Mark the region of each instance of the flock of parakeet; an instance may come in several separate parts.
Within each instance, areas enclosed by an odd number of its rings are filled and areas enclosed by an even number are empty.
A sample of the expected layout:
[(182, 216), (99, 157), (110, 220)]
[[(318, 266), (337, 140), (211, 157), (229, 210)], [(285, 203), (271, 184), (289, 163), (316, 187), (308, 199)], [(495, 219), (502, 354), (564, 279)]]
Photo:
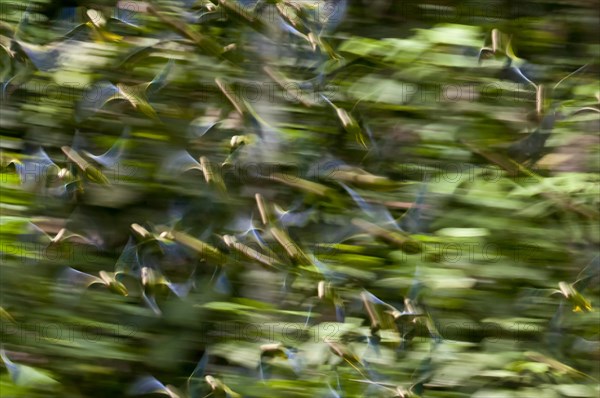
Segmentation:
[[(417, 266), (412, 287), (398, 304), (387, 303), (365, 289), (351, 296), (342, 288), (351, 278), (328, 267), (323, 255), (297, 239), (290, 231), (304, 228), (319, 217), (320, 205), (304, 208), (300, 202), (288, 209), (256, 192), (254, 207), (235, 219), (234, 226), (225, 231), (208, 231), (206, 236), (195, 236), (177, 225), (185, 216), (179, 213), (170, 225), (153, 225), (144, 219), (130, 225), (129, 239), (113, 270), (101, 270), (96, 276), (71, 267), (64, 268), (57, 279), (58, 295), (81, 295), (89, 288), (106, 289), (117, 295), (135, 297), (156, 316), (162, 316), (161, 300), (173, 296), (184, 301), (196, 286), (196, 277), (201, 268), (210, 268), (212, 289), (223, 294), (232, 294), (232, 286), (227, 273), (234, 264), (251, 264), (270, 271), (286, 274), (283, 290), (291, 289), (296, 278), (307, 277), (314, 286), (314, 294), (303, 301), (308, 313), (304, 323), (312, 323), (314, 314), (331, 310), (335, 321), (344, 323), (348, 307), (358, 307), (370, 326), (369, 348), (377, 352), (381, 329), (404, 331), (407, 323), (423, 323), (434, 343), (432, 352), (442, 339), (431, 317), (419, 303), (420, 275)], [(431, 215), (426, 203), (428, 181), (421, 182), (414, 201), (398, 220), (385, 204), (367, 201), (356, 188), (379, 190), (401, 187), (395, 181), (334, 159), (321, 168), (322, 177), (291, 175), (281, 171), (255, 177), (292, 190), (302, 197), (316, 198), (314, 204), (331, 203), (358, 210), (339, 236), (318, 241), (339, 245), (353, 238), (366, 235), (392, 248), (412, 254), (421, 252), (423, 244), (418, 235), (428, 234)], [(51, 158), (41, 146), (18, 157), (6, 159), (4, 166), (13, 164), (23, 189), (41, 196), (50, 196), (75, 204), (91, 183), (111, 189), (110, 171), (122, 160), (134, 135), (127, 126), (121, 137), (103, 154), (96, 155), (89, 152), (81, 133), (75, 132), (72, 145), (60, 147), (65, 159)], [(247, 148), (267, 146), (265, 137), (279, 134), (276, 128), (262, 118), (250, 102), (232, 97), (227, 80), (216, 78), (215, 84), (252, 133), (232, 137), (228, 156), (223, 164), (213, 164), (206, 155), (195, 158), (184, 148), (164, 155), (159, 168), (167, 179), (198, 172), (206, 183), (198, 188), (211, 189), (222, 198), (229, 198), (231, 188), (221, 174), (223, 167), (239, 162)], [(502, 167), (519, 167), (524, 162), (534, 163), (541, 157), (546, 142), (559, 115), (560, 104), (545, 105), (545, 87), (531, 80), (512, 51), (510, 39), (494, 29), (491, 46), (481, 49), (480, 61), (487, 57), (506, 57), (502, 77), (535, 88), (539, 129), (507, 148), (511, 159), (498, 163)], [(134, 85), (103, 81), (95, 83), (78, 103), (73, 116), (77, 124), (94, 117), (113, 101), (121, 101), (155, 122), (162, 123), (161, 115), (151, 106), (151, 100), (166, 84), (176, 61), (170, 59), (150, 82)], [(118, 36), (110, 32), (109, 19), (89, 11), (85, 13), (89, 20), (68, 33), (62, 41), (39, 48), (24, 42), (19, 31), (27, 21), (27, 16), (12, 34), (9, 47), (2, 43), (3, 51), (20, 66), (22, 61), (40, 71), (48, 72), (61, 67), (61, 55), (83, 28), (89, 30), (97, 40), (119, 40)], [(326, 34), (341, 21), (346, 10), (346, 0), (334, 1), (330, 12), (310, 17), (311, 9), (307, 6), (292, 14), (277, 10), (279, 28), (332, 56), (333, 51), (326, 42)], [(208, 387), (214, 396), (240, 397), (227, 384), (206, 372), (210, 355), (208, 348), (183, 390), (164, 384), (150, 375), (140, 378), (127, 392), (133, 395), (160, 394), (172, 397), (197, 397), (198, 383)], [(207, 0), (183, 16), (187, 22), (199, 23), (223, 16), (223, 10), (260, 33), (270, 30), (258, 16), (264, 9), (275, 6), (269, 2), (239, 1), (246, 9), (229, 0), (220, 0), (217, 5)], [(357, 371), (358, 382), (404, 397), (422, 391), (430, 358), (423, 361), (424, 369), (409, 388), (378, 381), (366, 360), (340, 342), (325, 340), (330, 354)], [(150, 5), (148, 12), (205, 51), (232, 62), (237, 60), (213, 42)], [(320, 94), (341, 127), (365, 149), (374, 143), (368, 127), (350, 112)], [(300, 355), (291, 347), (280, 344), (267, 344), (260, 348), (260, 378), (268, 378), (270, 365), (280, 359), (289, 363), (294, 372), (300, 373), (303, 367)], [(581, 279), (572, 284), (561, 282), (553, 295), (562, 295), (575, 311), (591, 311), (591, 304), (581, 293), (598, 268), (597, 261), (584, 271)], [(62, 228), (53, 237), (32, 222), (29, 226), (35, 236), (49, 245), (76, 243), (103, 248), (102, 239)], [(25, 379), (41, 383), (56, 382), (34, 369), (13, 363), (2, 349), (1, 356), (15, 383)], [(192, 265), (182, 279), (174, 282), (160, 266), (163, 258)], [(191, 133), (198, 141), (218, 128), (225, 120), (216, 120), (206, 124), (200, 122), (190, 127)], [(24, 81), (18, 72), (3, 83), (3, 94), (8, 95)], [(284, 77), (272, 69), (265, 69), (266, 73), (285, 87)], [(330, 397), (341, 397), (339, 382), (335, 388), (327, 381)], [(114, 17), (117, 22), (140, 29), (133, 21)], [(597, 107), (590, 106), (577, 111), (598, 111)], [(472, 148), (479, 154), (486, 155), (483, 150)]]

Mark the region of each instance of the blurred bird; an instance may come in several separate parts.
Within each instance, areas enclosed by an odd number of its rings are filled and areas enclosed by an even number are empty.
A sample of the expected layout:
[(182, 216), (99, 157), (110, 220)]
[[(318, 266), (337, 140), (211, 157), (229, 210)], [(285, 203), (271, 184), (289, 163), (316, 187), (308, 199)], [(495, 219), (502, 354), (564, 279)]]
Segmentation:
[(86, 179), (92, 182), (103, 185), (109, 185), (110, 182), (100, 169), (99, 169), (86, 160), (74, 149), (68, 146), (64, 146), (60, 148), (64, 154), (68, 159), (73, 167), (74, 172), (72, 174), (80, 175)]
[(204, 117), (198, 117), (191, 122), (188, 129), (189, 133), (189, 136), (193, 138), (198, 139), (202, 137), (210, 131), (216, 126), (223, 123), (225, 120), (208, 121), (208, 123)]
[[(198, 398), (212, 396), (221, 398), (241, 398), (241, 395), (235, 392), (220, 380), (211, 375), (205, 375), (208, 361), (208, 354), (206, 351), (187, 380), (186, 390), (182, 391), (171, 385), (165, 385), (152, 376), (146, 376), (141, 378), (128, 389), (127, 394), (132, 395), (160, 394), (165, 395), (171, 398)], [(207, 396), (206, 391), (210, 391)]]
[(151, 301), (155, 302), (153, 298), (159, 290), (161, 286), (165, 286), (178, 297), (183, 297), (187, 296), (189, 292), (194, 285), (194, 278), (193, 273), (185, 283), (173, 283), (168, 279), (158, 270), (144, 266), (141, 270), (141, 281), (144, 288), (144, 293)]
[(573, 308), (573, 312), (588, 312), (592, 311), (592, 306), (590, 302), (574, 287), (576, 283), (570, 284), (566, 282), (561, 281), (559, 284), (559, 290), (555, 290), (552, 294), (560, 294), (571, 304)]
[[(81, 122), (92, 116), (99, 111), (110, 102), (119, 100), (124, 101), (131, 101), (122, 91), (120, 88), (109, 82), (101, 82), (94, 85), (87, 94), (86, 92), (83, 98), (79, 103), (75, 112), (76, 121)], [(130, 102), (134, 108), (136, 107), (135, 103)], [(152, 116), (154, 116), (154, 112), (150, 112)]]
[(521, 59), (516, 56), (512, 47), (512, 37), (503, 33), (496, 29), (492, 29), (491, 38), (492, 42), (491, 47), (484, 47), (480, 50), (478, 60), (480, 66), (484, 59), (494, 57), (503, 57), (505, 60), (504, 64), (499, 73), (499, 79), (506, 80), (532, 88), (539, 94), (543, 86), (536, 84), (529, 75), (535, 75), (532, 65)]
[(276, 49), (275, 44), (283, 44), (282, 48), (292, 40), (285, 41), (286, 37), (296, 36), (314, 45), (315, 44), (308, 35), (308, 29), (303, 21), (298, 17), (296, 11), (300, 8), (300, 4), (284, 3), (275, 3), (267, 1), (254, 1), (250, 0), (241, 2), (242, 8), (238, 7), (235, 3), (229, 0), (220, 0), (220, 7), (227, 13), (233, 16), (247, 25), (259, 34), (253, 41), (257, 47), (258, 52), (262, 55), (271, 54), (277, 52), (279, 56), (285, 56), (280, 47)]
[(225, 15), (220, 7), (208, 0), (204, 0), (201, 4), (196, 3), (194, 4), (186, 4), (191, 2), (184, 1), (182, 13), (184, 20), (191, 24), (201, 24), (215, 20), (223, 19)]
[(227, 189), (220, 169), (215, 170), (209, 160), (206, 156), (201, 156), (197, 162), (186, 150), (180, 150), (168, 157), (162, 168), (163, 174), (169, 178), (171, 178), (175, 175), (179, 175), (192, 170), (199, 170), (203, 175), (206, 183), (216, 188), (220, 194), (225, 194)]
[(428, 185), (427, 179), (425, 179), (417, 193), (416, 199), (406, 213), (399, 219), (399, 225), (402, 230), (411, 234), (422, 234), (428, 232), (428, 221), (424, 210), (425, 206), (425, 201)]
[(202, 167), (198, 160), (194, 159), (187, 150), (179, 150), (168, 156), (164, 163), (162, 168), (164, 172), (164, 174), (170, 178), (174, 175), (182, 174), (187, 172), (191, 170), (197, 170), (202, 172)]
[[(404, 301), (404, 308), (402, 312), (393, 306), (383, 301), (365, 289), (361, 295), (362, 300), (368, 313), (373, 325), (379, 325), (381, 322), (381, 316), (376, 312), (376, 308), (374, 305), (382, 307), (386, 309), (383, 313), (389, 314), (394, 320), (398, 320), (402, 318), (413, 320), (417, 317), (421, 317), (426, 316), (426, 314), (416, 309), (412, 303), (411, 299), (407, 297)], [(390, 326), (389, 322), (387, 323), (384, 322), (381, 326)]]
[[(11, 67), (4, 70), (1, 85), (1, 93), (3, 101), (8, 101), (14, 92), (31, 79), (35, 71), (34, 67), (28, 64), (22, 64), (16, 61), (12, 58), (8, 58), (6, 64), (7, 65), (11, 65)], [(11, 72), (13, 73), (11, 77)]]
[[(49, 188), (59, 188), (70, 182), (72, 176), (67, 169), (61, 167), (56, 164), (40, 146), (34, 151), (26, 154), (20, 158), (13, 158), (4, 166), (13, 165), (19, 177), (22, 187), (27, 191), (45, 194), (49, 192)], [(63, 192), (57, 192), (59, 195)]]
[(15, 363), (9, 359), (3, 347), (0, 347), (0, 357), (5, 365), (12, 380), (15, 385), (30, 388), (45, 389), (58, 387), (60, 383), (49, 375), (35, 368), (25, 365)]
[(169, 60), (160, 72), (149, 82), (140, 84), (133, 86), (127, 86), (121, 83), (115, 85), (106, 81), (96, 83), (83, 97), (79, 102), (75, 111), (75, 121), (82, 122), (89, 118), (98, 112), (109, 103), (113, 101), (126, 101), (133, 107), (152, 119), (159, 120), (158, 116), (156, 112), (149, 102), (150, 98), (161, 90), (166, 85), (168, 76), (173, 66), (173, 60)]
[(550, 95), (551, 100), (547, 102), (544, 86), (533, 82), (527, 75), (527, 70), (532, 69), (530, 65), (516, 56), (511, 46), (511, 37), (502, 33), (495, 28), (491, 34), (492, 43), (491, 47), (482, 47), (479, 56), (479, 65), (484, 58), (494, 57), (498, 55), (505, 57), (506, 61), (500, 75), (501, 78), (533, 87), (536, 92), (536, 114), (541, 119), (537, 129), (526, 137), (512, 144), (508, 149), (508, 155), (519, 163), (527, 162), (530, 166), (538, 161), (542, 156), (545, 148), (545, 144), (551, 133), (556, 120), (562, 118), (558, 110), (559, 105), (554, 102), (555, 93), (560, 85), (569, 78), (583, 71), (588, 65), (579, 68), (562, 79), (554, 86)]
[(543, 118), (538, 128), (522, 139), (515, 142), (509, 146), (507, 152), (510, 157), (520, 163), (534, 164), (544, 155), (545, 145), (552, 132), (557, 116), (556, 110), (550, 110)]
[(338, 182), (348, 193), (361, 210), (373, 221), (387, 228), (395, 229), (399, 231), (400, 228), (388, 209), (383, 205), (368, 203), (354, 190), (342, 182)]
[(351, 349), (344, 345), (336, 341), (331, 340), (326, 338), (324, 342), (329, 348), (331, 353), (332, 353), (343, 360), (360, 374), (364, 377), (367, 377), (366, 373), (366, 365)]
[[(287, 163), (293, 163), (294, 159), (289, 157), (294, 153), (286, 150), (288, 145), (286, 134), (277, 128), (274, 123), (275, 119), (273, 107), (263, 102), (258, 102), (259, 110), (265, 115), (259, 113), (250, 103), (242, 98), (240, 102), (235, 96), (229, 95), (229, 99), (245, 124), (243, 128), (250, 130), (252, 134), (237, 135), (232, 137), (230, 143), (231, 152), (227, 159), (223, 162), (223, 166), (232, 167), (236, 170), (245, 170), (249, 177), (253, 178), (268, 177), (261, 173), (262, 168), (255, 165), (267, 165), (282, 164), (281, 156), (285, 153)], [(225, 94), (235, 92), (222, 81), (218, 85)]]
[(89, 158), (106, 168), (112, 168), (120, 161), (123, 154), (131, 132), (131, 129), (128, 125), (124, 130), (121, 136), (115, 142), (112, 147), (107, 150), (104, 154), (100, 155), (94, 155), (89, 152), (84, 150), (83, 153)]
[(218, 293), (224, 295), (231, 295), (233, 291), (229, 278), (225, 269), (219, 267), (215, 267), (215, 271), (211, 280), (212, 281), (214, 280), (213, 286), (213, 290)]
[(419, 252), (423, 249), (420, 241), (413, 239), (408, 232), (400, 228), (397, 220), (395, 220), (385, 205), (367, 203), (358, 193), (339, 181), (337, 182), (344, 188), (363, 211), (372, 221), (368, 221), (361, 218), (354, 218), (351, 222), (354, 228), (350, 233), (354, 235), (359, 231), (365, 232), (371, 236), (380, 239), (398, 247), (403, 251), (410, 254), (414, 254)]
[(206, 369), (209, 361), (209, 353), (206, 349), (193, 371), (190, 375), (187, 380), (187, 391), (190, 397), (190, 398), (194, 398), (199, 396), (206, 373)]
[[(160, 269), (160, 256), (168, 254), (172, 251), (179, 255), (181, 249), (176, 242), (169, 239), (168, 233), (163, 233), (156, 235), (150, 232), (143, 227), (137, 224), (132, 224), (132, 229), (140, 241), (136, 248), (130, 247), (126, 259), (133, 260), (133, 267), (129, 268), (142, 287), (142, 298), (148, 307), (159, 317), (162, 313), (156, 301), (157, 295), (162, 295), (164, 286), (178, 297), (185, 297), (195, 284), (195, 266), (184, 283), (175, 283), (168, 279)], [(155, 249), (159, 249), (159, 254), (155, 253)], [(135, 258), (132, 251), (135, 250)]]
[(37, 69), (44, 72), (50, 72), (55, 70), (70, 62), (75, 50), (81, 46), (80, 42), (73, 38), (69, 38), (61, 41), (55, 42), (42, 46), (30, 44), (22, 41), (15, 40), (14, 45), (15, 52), (21, 51), (34, 66)]
[[(570, 115), (563, 115), (560, 110), (561, 104), (556, 101), (555, 94), (560, 86), (568, 79), (572, 77), (586, 69), (588, 65), (587, 64), (570, 73), (553, 86), (550, 96), (550, 102), (547, 111), (542, 103), (538, 105), (539, 111), (544, 113), (538, 127), (534, 131), (524, 138), (514, 143), (509, 147), (507, 152), (510, 157), (520, 163), (534, 164), (544, 155), (545, 145), (552, 132), (556, 121), (563, 119)], [(575, 111), (574, 113), (586, 110), (583, 108)], [(538, 101), (544, 101), (544, 98), (538, 98)]]
[(79, 55), (77, 49), (81, 50), (81, 43), (89, 33), (96, 41), (119, 41), (122, 37), (110, 32), (108, 21), (116, 21), (135, 28), (135, 24), (120, 17), (118, 12), (108, 20), (101, 11), (87, 9), (81, 13), (83, 18), (76, 22), (77, 16), (77, 8), (71, 7), (64, 7), (58, 20), (52, 22), (65, 22), (70, 26), (69, 31), (42, 46), (28, 43), (21, 37), (29, 22), (30, 9), (26, 10), (15, 33), (12, 45), (14, 51), (21, 53), (39, 70), (45, 72), (53, 71), (64, 65), (72, 63), (73, 57)]
[(128, 241), (120, 255), (115, 264), (114, 273), (117, 274), (126, 274), (138, 276), (141, 275), (141, 264), (138, 253), (138, 248), (132, 236), (130, 236)]
[(300, 211), (295, 211), (300, 207), (301, 203), (297, 202), (298, 203), (288, 210), (283, 209), (276, 204), (273, 206), (276, 219), (280, 224), (286, 228), (291, 227), (298, 227), (300, 228), (306, 226), (313, 218), (316, 213), (316, 209), (313, 207), (306, 210)]
[(200, 156), (199, 162), (192, 157), (186, 150), (180, 150), (168, 157), (163, 168), (164, 173), (169, 179), (191, 170), (197, 170), (201, 171), (205, 181), (209, 186), (214, 187), (221, 197), (225, 197), (227, 194), (227, 187), (223, 178), (221, 168), (215, 169), (209, 159), (205, 156)]
[(214, 377), (210, 375), (205, 376), (206, 382), (213, 392), (208, 395), (213, 395), (219, 398), (241, 398), (242, 395), (234, 391), (221, 380)]
[(253, 214), (252, 213), (248, 219), (247, 216), (241, 216), (236, 219), (231, 223), (229, 227), (231, 230), (236, 232), (235, 236), (237, 240), (247, 241), (248, 236), (255, 243), (259, 245), (263, 249), (268, 249), (268, 244), (264, 239), (261, 234), (265, 232), (264, 228), (256, 227)]
[[(195, 285), (195, 264), (193, 264), (191, 272), (189, 272), (188, 263), (179, 264), (180, 256), (185, 256), (184, 249), (174, 242), (167, 238), (167, 234), (154, 235), (141, 226), (135, 224), (131, 227), (142, 241), (137, 244), (134, 238), (130, 237), (115, 265), (115, 274), (127, 276), (136, 280), (140, 296), (146, 305), (159, 317), (162, 313), (157, 302), (157, 297), (162, 297), (165, 289), (181, 298), (186, 297)], [(186, 274), (186, 282), (176, 283), (167, 278), (161, 270), (161, 263), (164, 255), (169, 261), (168, 265), (172, 267), (185, 266), (186, 270), (178, 270)], [(147, 247), (149, 243), (157, 246), (160, 252), (156, 254), (155, 247)]]
[(508, 80), (518, 84), (528, 85), (537, 90), (538, 85), (531, 80), (527, 75), (531, 74), (530, 70), (531, 66), (524, 61), (519, 59), (515, 59), (508, 57), (506, 60), (504, 65), (500, 72), (499, 77), (503, 80)]
[(576, 281), (572, 284), (576, 286), (576, 289), (581, 293), (591, 285), (594, 286), (598, 286), (598, 282), (600, 279), (600, 255), (596, 255), (590, 262), (579, 274)]
[[(333, 275), (327, 271), (324, 275), (328, 276), (327, 279), (319, 281), (317, 285), (317, 296), (309, 297), (307, 301), (308, 303), (308, 314), (305, 323), (306, 328), (309, 324), (310, 320), (316, 315), (321, 316), (326, 313), (331, 313), (332, 317), (336, 322), (343, 323), (345, 322), (345, 312), (344, 301), (338, 292), (333, 278), (328, 278)], [(316, 265), (320, 272), (325, 271), (324, 264), (320, 262), (314, 264)], [(333, 318), (333, 313), (335, 314), (335, 318)], [(312, 259), (318, 261), (314, 258)]]
[(547, 332), (545, 337), (548, 348), (558, 355), (561, 354), (562, 343), (564, 343), (564, 334), (563, 323), (567, 314), (568, 303), (570, 304), (572, 312), (588, 312), (592, 311), (591, 303), (583, 294), (584, 290), (595, 280), (600, 279), (600, 256), (595, 256), (589, 264), (580, 272), (576, 281), (571, 284), (564, 282), (559, 282), (559, 289), (533, 289), (522, 294), (522, 308), (529, 306), (531, 301), (537, 301), (540, 297), (557, 296), (561, 296), (561, 300), (555, 313), (549, 323)]
[(37, 241), (40, 238), (48, 244), (48, 246), (57, 245), (64, 242), (70, 242), (91, 245), (101, 249), (103, 242), (96, 237), (90, 238), (70, 231), (65, 228), (61, 228), (53, 237), (38, 226), (31, 222), (27, 223), (33, 234)]
[(274, 366), (286, 364), (296, 375), (299, 375), (303, 369), (303, 365), (301, 359), (298, 354), (293, 348), (287, 347), (280, 343), (276, 343), (272, 344), (265, 344), (260, 347), (261, 350), (259, 366), (259, 373), (262, 381), (271, 378), (271, 371)]
[(124, 296), (128, 296), (128, 291), (124, 284), (118, 280), (121, 274), (103, 271), (99, 271), (99, 277), (94, 276), (77, 270), (70, 267), (67, 267), (62, 273), (59, 279), (59, 283), (66, 291), (70, 291), (72, 287), (77, 287), (84, 290), (91, 286), (98, 285), (104, 286), (113, 292)]
[(184, 398), (181, 392), (172, 385), (165, 385), (152, 376), (148, 376), (141, 378), (137, 381), (130, 387), (128, 391), (128, 395), (139, 395), (156, 394), (165, 395), (171, 398)]
[(323, 98), (336, 112), (337, 117), (345, 131), (350, 134), (354, 136), (356, 140), (360, 145), (366, 149), (367, 146), (363, 132), (361, 127), (354, 117), (344, 109), (336, 106), (335, 104), (324, 95), (320, 94), (321, 98)]
[(315, 9), (312, 18), (319, 36), (330, 34), (343, 22), (346, 17), (348, 1), (346, 0), (322, 0), (312, 4)]

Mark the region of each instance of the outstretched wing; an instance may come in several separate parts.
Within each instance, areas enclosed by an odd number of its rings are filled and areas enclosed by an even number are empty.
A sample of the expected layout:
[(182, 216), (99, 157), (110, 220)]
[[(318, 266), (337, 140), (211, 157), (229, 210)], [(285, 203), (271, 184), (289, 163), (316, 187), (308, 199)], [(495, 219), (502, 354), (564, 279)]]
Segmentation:
[(107, 81), (96, 83), (94, 86), (84, 93), (75, 111), (75, 117), (77, 122), (81, 122), (92, 116), (105, 106), (109, 102), (113, 100), (124, 100), (126, 99), (121, 93), (118, 87)]
[(189, 135), (195, 138), (199, 138), (203, 136), (212, 129), (216, 125), (223, 122), (222, 120), (218, 120), (213, 122), (203, 123), (203, 116), (195, 119), (190, 123), (188, 131), (189, 131)]
[(30, 185), (45, 181), (48, 176), (58, 174), (60, 168), (52, 161), (44, 150), (40, 146), (36, 151), (26, 158), (21, 161), (15, 159), (11, 161), (14, 165), (22, 185)]
[(202, 167), (199, 162), (192, 157), (186, 150), (181, 150), (176, 152), (172, 155), (168, 157), (164, 164), (163, 169), (164, 173), (169, 176), (178, 175), (194, 169), (202, 171)]
[(596, 255), (594, 259), (579, 273), (578, 280), (573, 284), (579, 292), (583, 292), (594, 280), (600, 280), (600, 255)]
[(94, 155), (86, 151), (83, 151), (87, 156), (95, 161), (99, 164), (107, 168), (112, 168), (120, 159), (124, 151), (126, 143), (130, 133), (130, 128), (128, 125), (125, 129), (122, 135), (113, 145), (108, 151), (101, 155)]
[(106, 283), (102, 279), (86, 273), (77, 270), (70, 267), (66, 267), (59, 276), (54, 293), (55, 300), (66, 303), (68, 305), (72, 305), (76, 303), (72, 298), (78, 298), (84, 293), (86, 289), (93, 285), (101, 285), (106, 286)]
[(150, 97), (158, 92), (166, 86), (168, 76), (173, 66), (174, 62), (171, 58), (162, 70), (154, 77), (152, 81), (147, 84), (146, 93), (147, 96)]
[(192, 275), (186, 282), (182, 283), (174, 283), (169, 281), (165, 279), (165, 284), (173, 293), (179, 297), (186, 297), (194, 285), (194, 275)]
[(101, 248), (101, 242), (96, 241), (89, 238), (83, 235), (72, 232), (64, 228), (62, 228), (57, 234), (53, 239), (52, 237), (51, 243), (57, 243), (69, 241), (81, 244), (85, 244), (97, 247), (97, 248)]
[(4, 349), (0, 346), (0, 357), (4, 363), (13, 381), (16, 385), (30, 387), (46, 388), (58, 384), (58, 381), (33, 367), (15, 363), (8, 358)]
[(61, 52), (66, 51), (64, 42), (53, 46), (49, 46), (45, 48), (41, 46), (36, 46), (20, 41), (15, 40), (15, 42), (35, 67), (37, 69), (44, 72), (52, 71), (58, 68), (61, 63)]
[(204, 376), (209, 357), (208, 353), (209, 352), (205, 351), (191, 375), (189, 377), (187, 382), (188, 392), (191, 398), (200, 397), (200, 391), (204, 391)]
[(134, 239), (130, 237), (115, 265), (115, 273), (121, 273), (130, 274), (138, 278), (141, 278), (141, 267), (138, 253), (137, 246)]
[(302, 211), (295, 212), (288, 210), (287, 212), (275, 204), (274, 209), (280, 223), (286, 227), (302, 227), (306, 225), (310, 220), (313, 215), (316, 211), (314, 208), (312, 208)]
[(427, 226), (423, 216), (423, 208), (425, 204), (425, 195), (427, 191), (427, 182), (425, 181), (422, 185), (417, 195), (417, 197), (413, 205), (403, 216), (400, 221), (400, 225), (401, 229), (409, 233), (414, 234), (424, 232)]
[(392, 227), (397, 230), (399, 230), (399, 228), (390, 212), (385, 206), (381, 205), (370, 204), (365, 201), (358, 193), (343, 183), (338, 181), (339, 184), (345, 189), (355, 202), (361, 209), (366, 214), (373, 220), (384, 225), (388, 225)]
[(174, 397), (170, 390), (163, 384), (155, 378), (151, 376), (147, 376), (140, 379), (132, 385), (129, 389), (127, 393), (129, 395), (138, 395), (157, 394), (161, 394), (166, 395), (170, 397)]

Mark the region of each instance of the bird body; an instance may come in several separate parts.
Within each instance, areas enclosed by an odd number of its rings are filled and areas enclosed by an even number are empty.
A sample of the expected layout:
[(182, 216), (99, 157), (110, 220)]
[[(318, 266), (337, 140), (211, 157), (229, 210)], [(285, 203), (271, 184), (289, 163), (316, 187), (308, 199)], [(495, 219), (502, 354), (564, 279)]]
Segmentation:
[(552, 132), (556, 116), (557, 115), (553, 112), (544, 117), (539, 127), (534, 131), (524, 138), (511, 144), (507, 152), (510, 157), (521, 163), (527, 161), (534, 163), (542, 157), (545, 147), (545, 145)]

